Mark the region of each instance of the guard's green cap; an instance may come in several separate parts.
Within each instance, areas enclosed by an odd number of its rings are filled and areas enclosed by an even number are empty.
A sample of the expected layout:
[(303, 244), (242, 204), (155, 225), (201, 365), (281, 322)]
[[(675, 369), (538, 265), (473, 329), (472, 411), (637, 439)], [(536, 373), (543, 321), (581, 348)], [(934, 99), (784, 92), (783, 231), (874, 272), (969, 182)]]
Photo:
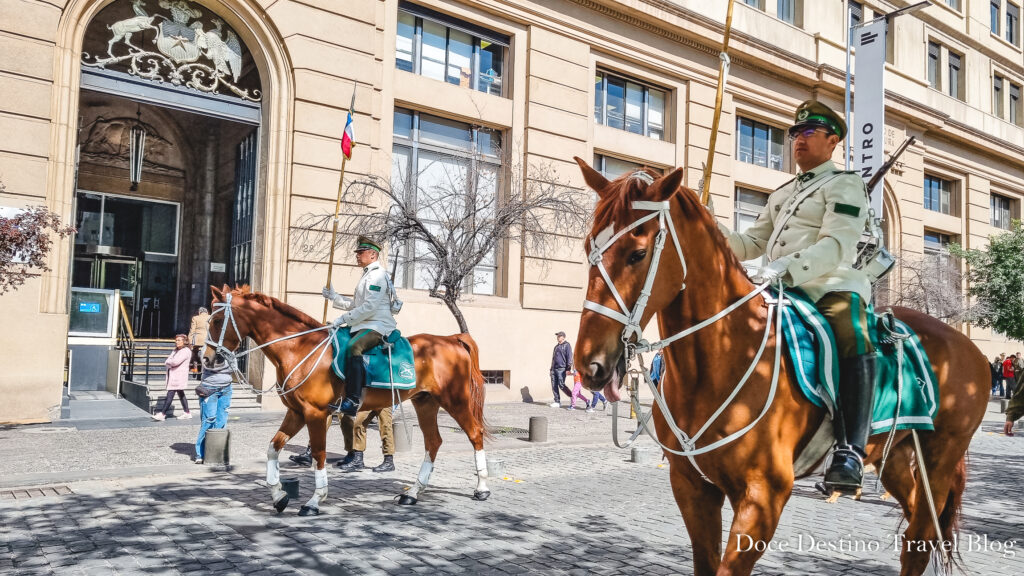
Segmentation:
[(824, 104), (812, 99), (804, 102), (797, 108), (794, 120), (794, 125), (789, 129), (790, 135), (806, 127), (823, 127), (838, 135), (841, 140), (846, 137), (847, 127), (842, 117)]
[(359, 235), (357, 241), (357, 246), (355, 250), (357, 252), (368, 249), (371, 249), (377, 252), (381, 252), (381, 247), (378, 242), (366, 236)]

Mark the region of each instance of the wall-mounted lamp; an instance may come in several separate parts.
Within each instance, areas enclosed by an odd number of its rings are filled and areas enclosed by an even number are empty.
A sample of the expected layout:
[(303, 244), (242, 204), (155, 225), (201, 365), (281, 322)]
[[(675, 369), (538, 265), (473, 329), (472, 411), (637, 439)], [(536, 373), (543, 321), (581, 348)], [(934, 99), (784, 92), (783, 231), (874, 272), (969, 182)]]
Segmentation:
[(130, 130), (130, 173), (131, 191), (136, 191), (140, 182), (143, 162), (146, 133), (145, 129), (141, 121), (141, 104), (137, 112), (137, 120)]

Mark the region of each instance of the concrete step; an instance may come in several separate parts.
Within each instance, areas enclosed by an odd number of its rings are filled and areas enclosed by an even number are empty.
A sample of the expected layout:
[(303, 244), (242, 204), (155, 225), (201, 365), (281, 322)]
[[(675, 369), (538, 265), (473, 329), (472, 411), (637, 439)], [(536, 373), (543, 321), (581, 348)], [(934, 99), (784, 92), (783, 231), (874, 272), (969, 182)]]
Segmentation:
[[(242, 389), (236, 385), (232, 392), (231, 412), (257, 412), (262, 410), (258, 395), (252, 391)], [(166, 383), (162, 381), (149, 381), (149, 410), (152, 414), (166, 396)], [(195, 387), (200, 381), (190, 381), (189, 386), (185, 391), (185, 395), (188, 400), (190, 409), (196, 410), (199, 405), (199, 399), (195, 392)], [(180, 407), (180, 402), (176, 395), (171, 405)]]

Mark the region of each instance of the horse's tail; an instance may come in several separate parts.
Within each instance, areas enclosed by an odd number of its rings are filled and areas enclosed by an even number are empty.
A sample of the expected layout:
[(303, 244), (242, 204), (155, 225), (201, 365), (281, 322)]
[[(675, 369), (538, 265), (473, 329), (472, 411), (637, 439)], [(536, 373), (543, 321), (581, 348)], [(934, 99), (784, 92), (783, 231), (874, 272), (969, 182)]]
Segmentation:
[(469, 356), (471, 385), (471, 409), (474, 417), (480, 425), (485, 439), (491, 439), (492, 437), (483, 414), (485, 395), (485, 380), (480, 369), (478, 347), (474, 339), (466, 332), (455, 335), (456, 340), (465, 348)]
[[(967, 454), (965, 453), (953, 470), (950, 489), (945, 505), (939, 517), (939, 524), (942, 531), (941, 539), (957, 543), (959, 539), (960, 524), (964, 491), (966, 487), (967, 473)], [(965, 574), (962, 557), (958, 549), (954, 548), (949, 555), (949, 565), (936, 564), (943, 567), (946, 574), (952, 574), (954, 567)], [(933, 558), (933, 562), (937, 559)]]

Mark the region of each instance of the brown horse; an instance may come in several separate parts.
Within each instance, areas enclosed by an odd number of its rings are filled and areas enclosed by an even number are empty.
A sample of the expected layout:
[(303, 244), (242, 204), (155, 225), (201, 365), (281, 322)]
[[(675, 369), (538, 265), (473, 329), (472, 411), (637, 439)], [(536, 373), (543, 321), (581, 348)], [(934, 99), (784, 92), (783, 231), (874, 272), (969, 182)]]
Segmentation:
[[(766, 298), (759, 293), (720, 319), (670, 344), (664, 355), (666, 371), (661, 387), (669, 414), (681, 431), (692, 435), (707, 423), (706, 431), (688, 452), (720, 441), (754, 423), (750, 430), (718, 448), (688, 458), (665, 451), (670, 461), (672, 489), (692, 543), (696, 575), (749, 575), (765, 547), (740, 552), (738, 537), (745, 536), (765, 545), (772, 539), (797, 474), (794, 464), (829, 415), (803, 397), (791, 375), (791, 366), (782, 362), (773, 401), (768, 405), (775, 362), (775, 324), (769, 322)], [(609, 400), (617, 400), (636, 331), (624, 332), (624, 323), (635, 321), (642, 328), (657, 314), (660, 334), (666, 338), (709, 319), (756, 290), (708, 212), (691, 189), (681, 188), (682, 169), (663, 176), (644, 172), (624, 176), (610, 182), (577, 157), (587, 184), (599, 194), (591, 238), (587, 245), (591, 266), (574, 361), (589, 389), (604, 389)], [(929, 563), (929, 545), (939, 537), (948, 542), (953, 539), (966, 477), (965, 452), (981, 421), (990, 393), (986, 359), (967, 337), (934, 318), (906, 309), (895, 309), (895, 314), (918, 334), (940, 383), (940, 404), (933, 431), (919, 433), (928, 481), (942, 533), (938, 534), (925, 496), (923, 476), (911, 471), (915, 445), (909, 431), (897, 431), (882, 478), (883, 486), (897, 498), (908, 521), (901, 553), (902, 575), (921, 575)], [(671, 451), (685, 448), (656, 404), (653, 416), (658, 440)], [(728, 498), (735, 514), (724, 554), (721, 546), (723, 499)], [(879, 463), (885, 435), (872, 436), (865, 465)], [(748, 380), (717, 418), (709, 423), (753, 362), (754, 368)], [(646, 299), (646, 307), (633, 318), (618, 312)], [(653, 266), (656, 280), (644, 294), (645, 277)], [(766, 332), (772, 336), (759, 360), (756, 354)], [(657, 216), (625, 230), (653, 212)], [(659, 235), (659, 219), (667, 225)], [(656, 249), (660, 237), (665, 250)]]
[[(268, 449), (267, 480), (276, 509), (280, 512), (288, 505), (288, 497), (281, 487), (279, 472), (279, 455), (286, 442), (305, 426), (308, 430), (315, 470), (316, 487), (313, 496), (300, 510), (300, 515), (319, 514), (319, 504), (327, 497), (326, 454), (326, 435), (332, 403), (337, 404), (343, 395), (343, 381), (331, 371), (331, 349), (321, 355), (321, 346), (328, 333), (327, 327), (299, 310), (265, 294), (252, 292), (247, 285), (230, 290), (226, 284), (221, 290), (211, 286), (215, 313), (211, 314), (207, 356), (212, 355), (216, 348), (229, 358), (247, 336), (256, 342), (275, 367), (280, 398), (288, 410)], [(399, 504), (415, 504), (420, 493), (428, 484), (436, 455), (442, 442), (437, 423), (438, 410), (443, 407), (465, 432), (475, 449), (475, 461), (478, 478), (474, 499), (486, 500), (488, 496), (486, 461), (483, 445), (486, 429), (483, 416), (484, 380), (479, 368), (477, 344), (468, 334), (445, 336), (421, 334), (409, 337), (415, 356), (416, 388), (396, 392), (401, 400), (411, 399), (424, 437), (425, 456), (415, 485), (399, 498)], [(393, 406), (392, 390), (366, 388), (361, 409), (375, 410)]]

